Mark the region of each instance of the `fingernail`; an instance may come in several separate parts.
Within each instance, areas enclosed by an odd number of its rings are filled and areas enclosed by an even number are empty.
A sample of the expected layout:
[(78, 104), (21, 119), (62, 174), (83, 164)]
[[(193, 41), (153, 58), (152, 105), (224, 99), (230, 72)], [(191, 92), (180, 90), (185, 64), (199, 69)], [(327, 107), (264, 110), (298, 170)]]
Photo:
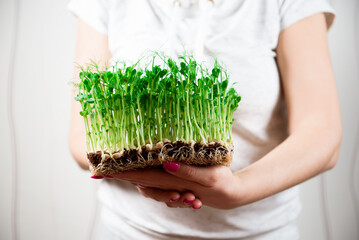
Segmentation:
[(141, 184), (137, 184), (137, 186), (144, 189), (145, 188), (147, 187)]
[(91, 176), (91, 178), (96, 179), (103, 179), (103, 177), (102, 176), (98, 176), (95, 175)]
[(193, 209), (200, 209), (202, 207), (200, 206), (192, 206)]
[(104, 177), (109, 178), (113, 178), (113, 176), (107, 175), (103, 175)]
[(186, 199), (185, 198), (184, 203), (189, 204), (193, 202), (194, 200), (195, 199), (191, 200)]
[(178, 163), (174, 162), (166, 162), (162, 164), (164, 165), (163, 166), (166, 170), (170, 171), (175, 172), (179, 169), (180, 165)]
[(175, 199), (170, 199), (170, 202), (175, 202), (179, 200), (181, 198), (179, 197)]

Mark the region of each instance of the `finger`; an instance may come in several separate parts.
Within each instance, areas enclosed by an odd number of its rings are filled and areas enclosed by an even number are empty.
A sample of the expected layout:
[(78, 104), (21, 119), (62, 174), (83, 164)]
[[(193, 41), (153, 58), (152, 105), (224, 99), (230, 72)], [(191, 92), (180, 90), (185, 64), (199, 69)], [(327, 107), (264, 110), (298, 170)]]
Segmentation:
[(142, 185), (143, 186), (138, 186), (138, 189), (141, 194), (148, 198), (150, 198), (160, 202), (174, 202), (179, 201), (179, 200), (181, 197), (180, 193), (176, 192), (177, 191), (164, 190), (156, 188), (149, 187), (145, 187)]
[(186, 192), (181, 194), (181, 197), (177, 204), (179, 204), (184, 207), (191, 207), (193, 202), (196, 198), (194, 194), (190, 192)]
[(187, 208), (200, 209), (202, 207), (202, 203), (199, 199), (195, 199), (193, 203), (190, 205), (186, 204), (186, 205), (176, 203), (172, 203), (170, 202), (166, 203), (167, 206), (171, 208)]
[(185, 164), (181, 164), (174, 162), (165, 162), (163, 165), (164, 169), (169, 173), (177, 177), (198, 183), (204, 186), (209, 187), (213, 186), (218, 180), (220, 177), (220, 172), (225, 170), (223, 166), (218, 166), (200, 167), (192, 166)]
[(138, 170), (126, 171), (115, 174), (111, 176), (118, 180), (124, 180), (141, 184), (147, 186), (159, 188), (167, 190), (176, 190), (182, 192), (186, 190), (184, 189), (194, 183), (184, 180), (182, 180), (170, 174), (162, 169), (140, 169)]
[(172, 202), (166, 203), (168, 207), (175, 208), (190, 208), (194, 206), (194, 204), (198, 205), (202, 205), (202, 202), (194, 196), (194, 194), (190, 192), (186, 192), (181, 194), (181, 198), (177, 201), (176, 202)]
[(171, 202), (167, 203), (167, 206), (171, 207), (180, 208), (190, 208), (193, 201), (196, 199), (194, 195), (190, 192), (184, 192), (183, 194), (182, 192), (179, 200), (175, 202)]
[(202, 207), (202, 203), (199, 199), (195, 199), (195, 202), (194, 200), (191, 207), (194, 209), (200, 209)]
[(134, 170), (130, 170), (116, 173), (111, 176), (117, 179), (131, 181), (139, 180), (143, 180), (154, 176), (155, 175), (159, 177), (163, 177), (162, 175), (164, 174), (163, 171), (162, 171), (158, 169), (138, 169)]

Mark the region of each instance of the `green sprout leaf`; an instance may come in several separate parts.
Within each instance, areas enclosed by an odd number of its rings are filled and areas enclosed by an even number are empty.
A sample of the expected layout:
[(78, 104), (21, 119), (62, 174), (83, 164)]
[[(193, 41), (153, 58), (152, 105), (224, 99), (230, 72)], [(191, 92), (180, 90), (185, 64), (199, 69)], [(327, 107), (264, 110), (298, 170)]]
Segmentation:
[[(89, 151), (106, 151), (113, 152), (142, 147), (148, 143), (154, 144), (166, 138), (171, 141), (198, 142), (205, 144), (215, 140), (230, 144), (232, 139), (231, 132), (234, 111), (238, 108), (241, 98), (233, 87), (228, 89), (229, 80), (226, 70), (215, 61), (213, 69), (209, 69), (202, 63), (198, 63), (192, 56), (181, 56), (177, 59), (155, 55), (152, 59), (152, 64), (144, 68), (139, 67), (141, 59), (135, 65), (118, 64), (110, 70), (100, 70), (96, 64), (83, 68), (79, 75), (80, 83), (76, 85), (79, 93), (74, 99), (81, 103), (82, 109), (80, 113), (84, 120)], [(158, 66), (157, 56), (164, 63)]]

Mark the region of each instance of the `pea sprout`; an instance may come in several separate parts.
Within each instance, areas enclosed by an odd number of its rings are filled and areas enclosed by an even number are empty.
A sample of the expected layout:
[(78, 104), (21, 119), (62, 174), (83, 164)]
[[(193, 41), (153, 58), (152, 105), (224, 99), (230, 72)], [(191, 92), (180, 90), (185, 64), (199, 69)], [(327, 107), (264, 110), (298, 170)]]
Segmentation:
[[(111, 154), (135, 148), (140, 153), (143, 146), (155, 147), (159, 142), (182, 142), (190, 144), (199, 143), (203, 145), (207, 145), (212, 142), (217, 142), (226, 147), (230, 147), (232, 143), (231, 132), (234, 112), (237, 108), (241, 98), (235, 90), (228, 87), (229, 77), (225, 69), (216, 61), (212, 70), (207, 69), (203, 63), (199, 63), (191, 56), (180, 56), (177, 62), (170, 57), (160, 56), (158, 54), (153, 56), (152, 64), (144, 68), (139, 67), (138, 63), (127, 66), (124, 62), (120, 67), (118, 63), (110, 70), (102, 70), (94, 63), (82, 69), (79, 75), (80, 81), (77, 85), (78, 93), (74, 99), (81, 103), (82, 110), (79, 115), (83, 116), (86, 131), (86, 140), (88, 152), (98, 152)], [(162, 66), (154, 64), (159, 59), (163, 62)]]

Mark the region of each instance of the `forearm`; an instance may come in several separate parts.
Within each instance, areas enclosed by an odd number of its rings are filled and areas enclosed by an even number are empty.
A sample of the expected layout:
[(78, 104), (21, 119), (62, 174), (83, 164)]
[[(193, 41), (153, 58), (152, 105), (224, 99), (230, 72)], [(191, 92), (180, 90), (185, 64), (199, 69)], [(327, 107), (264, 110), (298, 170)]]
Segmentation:
[(320, 13), (311, 16), (295, 24), (281, 32), (277, 48), (277, 62), (280, 74), (284, 98), (288, 113), (289, 137), (260, 160), (236, 173), (239, 205), (250, 203), (264, 198), (296, 185), (329, 169), (335, 165), (338, 155), (341, 139), (341, 123), (339, 105), (331, 63), (327, 40), (327, 28), (324, 15)]
[[(71, 153), (73, 157), (82, 169), (87, 170), (89, 169), (89, 165), (87, 160), (86, 151), (87, 153), (86, 139), (86, 135), (83, 117), (79, 114), (81, 110), (81, 106), (78, 102), (73, 99), (78, 95), (78, 91), (74, 87), (72, 94), (72, 100), (71, 119), (69, 135), (69, 148)], [(76, 83), (80, 82), (78, 78), (80, 70), (79, 68), (74, 68), (74, 79)]]
[[(68, 138), (69, 144), (69, 150), (73, 157), (82, 169), (87, 170), (89, 169), (89, 165), (87, 159), (86, 153), (87, 153), (86, 139), (86, 135), (83, 117), (78, 113), (81, 111), (81, 107), (79, 103), (74, 100), (74, 99), (78, 93), (74, 87), (72, 95), (72, 99), (71, 120)], [(75, 68), (74, 72), (74, 76), (75, 82), (79, 82), (78, 78), (80, 70), (79, 68)]]
[[(79, 83), (79, 75), (80, 69), (77, 65), (83, 66), (87, 65), (91, 59), (97, 62), (100, 69), (103, 69), (109, 66), (111, 55), (108, 45), (108, 36), (100, 33), (93, 29), (87, 24), (80, 19), (78, 22), (77, 36), (75, 60), (76, 66), (74, 72), (74, 82)], [(72, 155), (81, 168), (88, 169), (89, 167), (86, 154), (87, 153), (86, 140), (86, 135), (83, 117), (79, 114), (82, 109), (80, 104), (73, 99), (77, 94), (74, 89), (72, 100), (71, 121), (69, 135), (69, 147)]]
[(82, 169), (87, 170), (89, 169), (89, 166), (86, 153), (87, 153), (86, 142), (86, 136), (84, 130), (85, 129), (75, 129), (75, 127), (74, 126), (70, 126), (69, 141), (69, 148), (71, 153), (73, 157)]
[(333, 126), (310, 123), (304, 123), (299, 127), (281, 144), (255, 163), (235, 173), (238, 180), (239, 203), (239, 205), (247, 204), (267, 197), (296, 185), (317, 175), (335, 166), (338, 156), (341, 138), (341, 132), (340, 125)]

